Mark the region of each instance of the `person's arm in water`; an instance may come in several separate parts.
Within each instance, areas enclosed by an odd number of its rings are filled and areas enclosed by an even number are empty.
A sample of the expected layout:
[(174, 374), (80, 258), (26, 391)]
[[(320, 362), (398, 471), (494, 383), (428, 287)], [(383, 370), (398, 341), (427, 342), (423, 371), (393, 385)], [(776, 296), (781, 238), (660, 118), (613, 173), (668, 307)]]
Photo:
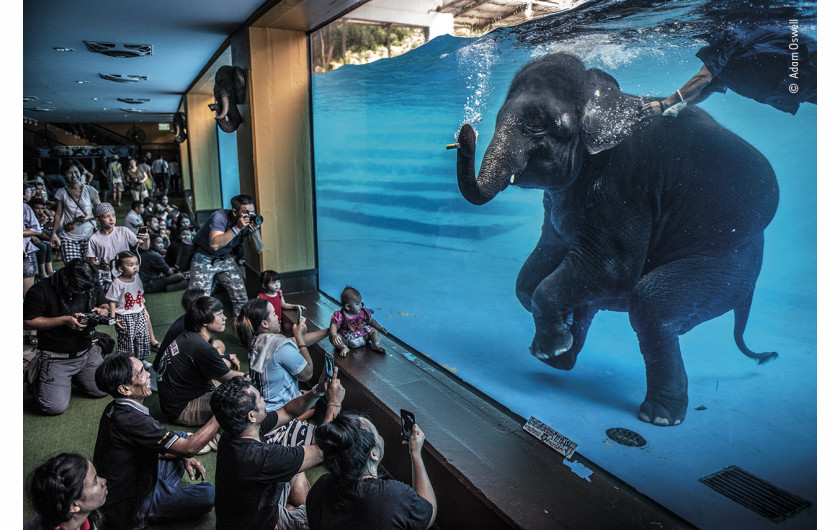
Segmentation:
[(425, 436), (421, 429), (415, 423), (410, 440), (402, 442), (409, 445), (409, 453), (411, 458), (412, 480), (412, 486), (419, 496), (428, 501), (432, 506), (433, 510), (431, 518), (427, 529), (431, 527), (436, 519), (437, 509), (437, 505), (435, 493), (427, 474), (422, 458), (422, 447), (425, 440)]
[(674, 105), (681, 102), (690, 103), (697, 103), (704, 100), (708, 97), (709, 93), (702, 90), (714, 79), (711, 72), (704, 64), (699, 72), (692, 77), (686, 84), (675, 93), (663, 100), (646, 103), (642, 108), (643, 114), (647, 115), (662, 114), (665, 110)]

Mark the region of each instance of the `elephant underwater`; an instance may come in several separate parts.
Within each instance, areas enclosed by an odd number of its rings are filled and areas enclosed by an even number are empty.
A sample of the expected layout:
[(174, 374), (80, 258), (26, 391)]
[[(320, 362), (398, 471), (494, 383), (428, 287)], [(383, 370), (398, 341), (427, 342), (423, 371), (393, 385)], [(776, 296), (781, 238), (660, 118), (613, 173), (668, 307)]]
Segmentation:
[(746, 347), (743, 337), (763, 256), (764, 230), (774, 217), (780, 196), (774, 171), (764, 155), (698, 107), (687, 107), (674, 116), (641, 117), (642, 98), (622, 93), (615, 78), (598, 69), (587, 69), (579, 59), (559, 52), (531, 61), (516, 74), (497, 118), (495, 131), (475, 176), (475, 133), (470, 125), (463, 125), (458, 137), (457, 170), (459, 189), (466, 200), (477, 205), (486, 204), (509, 185), (543, 190), (544, 215), (540, 240), (522, 267), (516, 282), (516, 297), (532, 315), (536, 329), (529, 352), (554, 368), (572, 370), (596, 312), (600, 310), (627, 312), (645, 362), (647, 390), (638, 414), (640, 420), (662, 426), (678, 425), (684, 421), (688, 404), (688, 383), (678, 337), (700, 324), (734, 310), (734, 339), (740, 351), (761, 364), (778, 356), (775, 352), (755, 353)]

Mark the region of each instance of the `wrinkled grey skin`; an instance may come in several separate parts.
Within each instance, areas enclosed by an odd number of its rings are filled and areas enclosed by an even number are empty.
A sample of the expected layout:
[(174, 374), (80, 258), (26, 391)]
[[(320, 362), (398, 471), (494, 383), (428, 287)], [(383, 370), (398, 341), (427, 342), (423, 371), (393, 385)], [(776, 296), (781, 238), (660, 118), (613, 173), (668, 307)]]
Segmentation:
[(236, 130), (241, 124), (243, 119), (236, 105), (244, 103), (245, 97), (245, 73), (242, 68), (233, 66), (221, 66), (215, 75), (214, 94), (216, 102), (207, 106), (217, 114), (215, 118), (221, 130), (229, 133)]
[(602, 70), (587, 69), (576, 57), (555, 53), (528, 64), (514, 78), (477, 176), (475, 172), (475, 133), (468, 124), (461, 128), (457, 165), (459, 187), (466, 200), (483, 205), (509, 185), (544, 189), (544, 222), (539, 242), (524, 264), (517, 279), (516, 294), (524, 308), (532, 313), (536, 330), (530, 350), (535, 357), (558, 369), (570, 370), (575, 363), (595, 313), (600, 310), (627, 311), (646, 364), (647, 393), (638, 413), (641, 420), (663, 426), (678, 425), (684, 420), (688, 403), (687, 379), (677, 338), (697, 325), (734, 309), (736, 344), (744, 354), (762, 363), (778, 356), (775, 352), (753, 353), (742, 340), (763, 255), (763, 231), (775, 214), (779, 193), (774, 171), (761, 153), (696, 107), (684, 108), (677, 117), (640, 117), (641, 99), (621, 92), (616, 81)]
[(176, 112), (173, 117), (173, 130), (174, 138), (177, 143), (183, 143), (187, 139), (187, 135), (186, 118), (185, 113), (181, 112)]

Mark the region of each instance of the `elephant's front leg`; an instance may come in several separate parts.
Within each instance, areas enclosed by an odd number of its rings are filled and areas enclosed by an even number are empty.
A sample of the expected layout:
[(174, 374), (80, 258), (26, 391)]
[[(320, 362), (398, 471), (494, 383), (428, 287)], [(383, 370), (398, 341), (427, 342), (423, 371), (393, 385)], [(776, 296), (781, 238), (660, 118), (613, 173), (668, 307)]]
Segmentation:
[(543, 280), (558, 268), (570, 247), (571, 242), (560, 235), (552, 222), (551, 218), (555, 210), (554, 202), (549, 194), (545, 193), (543, 199), (544, 217), (541, 235), (537, 244), (521, 268), (516, 283), (516, 297), (527, 311), (531, 312), (533, 296), (537, 288)]
[(628, 293), (639, 276), (645, 256), (643, 249), (647, 232), (643, 229), (645, 217), (638, 214), (635, 218), (627, 216), (623, 222), (600, 218), (596, 222), (580, 227), (576, 233), (581, 235), (565, 255), (559, 266), (541, 282), (535, 290), (531, 300), (531, 310), (535, 325), (535, 334), (530, 350), (532, 355), (554, 367), (567, 370), (573, 367), (583, 343), (575, 344), (575, 340), (582, 342), (591, 319), (603, 301), (609, 299), (620, 299)]
[(605, 292), (603, 283), (599, 284), (595, 278), (599, 275), (593, 268), (580, 266), (578, 261), (568, 256), (558, 268), (544, 279), (535, 290), (531, 300), (531, 310), (535, 325), (535, 335), (530, 348), (531, 354), (544, 362), (558, 369), (569, 370), (574, 366), (577, 356), (581, 349), (593, 317), (598, 308), (597, 301)]

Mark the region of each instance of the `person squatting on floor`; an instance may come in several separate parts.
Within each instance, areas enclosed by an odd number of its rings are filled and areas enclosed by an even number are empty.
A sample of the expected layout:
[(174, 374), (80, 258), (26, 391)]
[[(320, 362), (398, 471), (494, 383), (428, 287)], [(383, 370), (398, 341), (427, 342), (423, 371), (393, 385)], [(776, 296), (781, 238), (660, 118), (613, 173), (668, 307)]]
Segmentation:
[[(182, 432), (169, 430), (149, 415), (149, 410), (142, 403), (151, 394), (150, 375), (137, 358), (117, 354), (108, 357), (96, 371), (96, 382), (99, 388), (114, 398), (106, 407), (101, 416), (94, 452), (93, 462), (101, 475), (107, 479), (110, 492), (102, 510), (105, 517), (104, 530), (129, 530), (173, 519), (190, 518), (212, 510), (216, 488), (205, 480), (204, 466), (193, 457), (216, 435), (219, 425), (212, 417), (192, 435)], [(191, 480), (202, 480), (195, 484), (181, 484), (185, 471)]]
[(28, 366), (30, 389), (34, 393), (36, 406), (43, 414), (54, 415), (63, 413), (69, 405), (72, 385), (77, 385), (85, 395), (97, 398), (107, 395), (96, 387), (94, 373), (103, 360), (102, 343), (95, 334), (95, 324), (85, 314), (95, 313), (106, 318), (109, 312), (107, 302), (99, 284), (99, 274), (93, 264), (83, 257), (72, 260), (49, 279), (39, 282), (29, 290), (24, 300), (23, 311), (24, 328), (37, 330), (39, 348), (31, 362), (37, 364)]
[(200, 288), (210, 293), (214, 280), (226, 290), (233, 304), (233, 317), (237, 316), (248, 299), (241, 271), (236, 258), (236, 253), (245, 241), (255, 252), (262, 253), (263, 245), (259, 231), (260, 217), (256, 215), (253, 199), (247, 195), (237, 195), (231, 199), (232, 210), (220, 209), (213, 213), (201, 227), (194, 240), (196, 250), (190, 269), (190, 288)]
[(245, 375), (228, 367), (217, 349), (212, 346), (211, 341), (215, 335), (224, 331), (226, 322), (222, 304), (215, 298), (205, 296), (198, 299), (187, 311), (184, 322), (185, 330), (162, 352), (164, 356), (159, 365), (158, 391), (161, 410), (168, 421), (181, 425), (192, 426), (204, 424), (213, 414), (210, 408), (210, 397), (215, 387), (213, 381), (221, 383), (233, 377)]
[(291, 447), (277, 444), (268, 444), (264, 437), (267, 432), (291, 421), (313, 407), (321, 396), (327, 395), (328, 406), (324, 422), (328, 423), (340, 412), (345, 393), (336, 371), (328, 383), (325, 371), (312, 391), (292, 400), (278, 410), (267, 412), (265, 400), (249, 381), (241, 377), (232, 378), (218, 387), (211, 398), (211, 407), (223, 430), (218, 449), (216, 476), (217, 481), (216, 508), (217, 530), (258, 529), (307, 529), (306, 507), (302, 504), (307, 492), (295, 492), (302, 472), (322, 462), (323, 456), (316, 445), (308, 445)]

